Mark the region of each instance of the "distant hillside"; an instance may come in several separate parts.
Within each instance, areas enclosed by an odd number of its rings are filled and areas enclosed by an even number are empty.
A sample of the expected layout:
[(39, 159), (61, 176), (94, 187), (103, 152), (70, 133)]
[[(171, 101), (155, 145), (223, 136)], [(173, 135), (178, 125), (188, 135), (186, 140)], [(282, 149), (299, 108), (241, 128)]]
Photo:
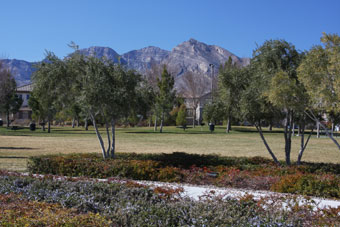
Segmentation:
[(127, 64), (128, 68), (129, 68), (133, 69), (142, 73), (146, 72), (146, 70), (150, 68), (152, 64), (159, 65), (163, 60), (167, 58), (170, 52), (166, 50), (161, 49), (157, 47), (150, 46), (139, 50), (134, 50), (126, 53), (122, 55), (123, 58)]
[[(249, 64), (250, 60), (249, 58), (241, 58), (221, 47), (214, 45), (209, 45), (191, 38), (190, 40), (184, 42), (175, 47), (170, 51), (164, 50), (158, 47), (149, 46), (138, 50), (133, 50), (121, 55), (109, 47), (103, 47), (95, 46), (78, 50), (82, 53), (88, 56), (105, 57), (112, 60), (117, 63), (119, 62), (123, 65), (130, 69), (133, 69), (143, 74), (153, 65), (159, 65), (166, 64), (171, 70), (171, 72), (175, 72), (175, 78), (176, 80), (187, 71), (195, 72), (194, 74), (207, 76), (211, 75), (211, 69), (210, 64), (215, 65), (216, 73), (219, 66), (227, 61), (229, 57), (240, 66), (244, 66)], [(34, 71), (31, 63), (26, 61), (13, 59), (4, 59), (3, 62), (11, 71), (19, 85), (30, 83), (31, 75)]]
[(18, 86), (19, 86), (30, 83), (31, 74), (34, 72), (33, 63), (28, 62), (23, 60), (11, 59), (4, 59), (2, 60), (5, 66), (6, 67), (10, 70), (16, 81)]
[(240, 58), (233, 54), (227, 50), (218, 46), (205, 44), (194, 39), (190, 39), (189, 41), (185, 41), (174, 48), (172, 50), (166, 59), (164, 59), (162, 63), (167, 65), (173, 69), (177, 72), (177, 76), (181, 75), (188, 71), (190, 71), (199, 74), (210, 74), (211, 69), (208, 65), (213, 64), (217, 70), (219, 65), (223, 64), (231, 57), (234, 63), (235, 61), (237, 65), (244, 66), (249, 64), (249, 59), (244, 58)]
[(115, 51), (111, 48), (107, 47), (102, 47), (95, 46), (91, 47), (82, 49), (79, 50), (80, 53), (85, 55), (88, 56), (94, 56), (100, 58), (104, 57), (111, 60), (116, 63), (120, 62), (122, 64), (126, 64), (125, 60)]

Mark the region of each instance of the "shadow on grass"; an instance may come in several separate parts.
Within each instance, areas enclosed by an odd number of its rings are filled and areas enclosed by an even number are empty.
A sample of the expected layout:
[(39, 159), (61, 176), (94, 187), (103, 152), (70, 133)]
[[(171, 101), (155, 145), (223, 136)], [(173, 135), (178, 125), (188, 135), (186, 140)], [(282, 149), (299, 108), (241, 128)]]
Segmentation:
[(0, 156), (0, 159), (28, 159), (28, 157), (14, 156)]
[(158, 130), (157, 132), (151, 131), (132, 131), (128, 132), (124, 132), (124, 133), (135, 134), (225, 134), (224, 132), (216, 132), (210, 133), (212, 132), (203, 131), (201, 132), (202, 131), (190, 132), (186, 131), (180, 132), (181, 131), (175, 132), (168, 131), (164, 132), (164, 131), (161, 133)]
[(4, 149), (17, 150), (31, 150), (35, 148), (25, 147), (0, 147), (0, 149)]

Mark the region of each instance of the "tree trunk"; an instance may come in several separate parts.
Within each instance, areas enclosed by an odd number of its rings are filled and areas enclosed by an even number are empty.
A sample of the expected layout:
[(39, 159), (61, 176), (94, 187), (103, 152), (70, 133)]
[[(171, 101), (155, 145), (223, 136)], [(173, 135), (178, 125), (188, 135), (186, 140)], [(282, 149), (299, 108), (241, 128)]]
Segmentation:
[(155, 133), (157, 130), (157, 116), (155, 116), (154, 129)]
[(42, 130), (45, 131), (45, 121), (43, 119), (42, 126)]
[(10, 122), (9, 115), (9, 111), (6, 112), (7, 128), (11, 127), (10, 126)]
[(331, 135), (334, 136), (334, 125), (335, 127), (334, 122), (332, 122), (332, 124), (331, 128), (332, 126), (331, 131)]
[(48, 133), (52, 132), (51, 131), (51, 120), (48, 120)]
[(314, 116), (314, 115), (310, 110), (310, 113), (309, 113), (305, 111), (305, 112), (307, 115), (308, 116), (313, 120), (319, 124), (317, 125), (320, 125), (325, 131), (327, 136), (335, 143), (339, 150), (340, 152), (340, 146), (338, 142), (334, 138), (328, 131), (328, 130), (324, 125), (320, 123), (318, 119)]
[(111, 127), (112, 139), (111, 150), (110, 157), (113, 158), (114, 158), (115, 152), (115, 121), (113, 118), (111, 121)]
[(88, 131), (88, 120), (89, 119), (85, 118), (85, 130)]
[(293, 121), (292, 128), (292, 135), (294, 138), (295, 134), (295, 123)]
[(196, 112), (196, 108), (194, 108), (193, 111), (193, 128), (195, 128)]
[(103, 159), (106, 159), (106, 153), (102, 137), (101, 136), (96, 123), (95, 118), (92, 113), (90, 115), (93, 125), (94, 126), (97, 137), (100, 143), (101, 148), (103, 157)]
[(318, 120), (316, 124), (317, 128), (317, 138), (320, 138), (320, 123)]
[(160, 132), (161, 134), (163, 130), (164, 118), (164, 111), (162, 114), (160, 128)]
[(300, 123), (299, 122), (298, 129), (298, 135), (296, 136), (300, 136), (301, 134), (301, 130), (302, 130), (300, 125), (302, 124)]
[(269, 153), (273, 159), (276, 164), (280, 165), (280, 164), (277, 159), (276, 157), (270, 148), (264, 136), (263, 135), (262, 129), (259, 121), (256, 125), (255, 123), (256, 128), (259, 133), (262, 140)]
[(340, 150), (340, 145), (339, 144), (329, 132), (327, 128), (322, 124), (319, 122), (319, 124), (325, 131), (327, 136), (335, 143), (339, 150)]
[(76, 124), (77, 127), (79, 127), (79, 117), (77, 117), (76, 120), (77, 123)]
[(73, 116), (72, 121), (72, 128), (76, 127), (75, 126), (75, 118)]
[(305, 126), (305, 122), (303, 122), (301, 126), (301, 139), (300, 150), (298, 155), (297, 164), (300, 165), (301, 163), (302, 157), (305, 150), (312, 135), (313, 131), (313, 128), (311, 131), (307, 139), (306, 143), (304, 143), (304, 138)]
[[(304, 149), (305, 144), (304, 141), (304, 137), (305, 125), (303, 121), (301, 124), (301, 137), (300, 150), (298, 155), (297, 164), (300, 165), (301, 163), (301, 161)], [(299, 129), (300, 131), (300, 128)]]
[(231, 128), (231, 120), (230, 116), (228, 116), (227, 123), (226, 133), (229, 133)]
[(109, 125), (107, 121), (106, 120), (105, 118), (105, 126), (107, 135), (108, 147), (107, 145), (106, 157), (109, 157), (110, 156), (111, 146), (111, 141), (109, 129)]
[(149, 121), (149, 125), (147, 126), (151, 127), (152, 121), (152, 119), (150, 115)]
[(292, 113), (289, 109), (286, 114), (286, 119), (284, 131), (285, 147), (285, 155), (286, 163), (287, 165), (291, 165), (290, 157), (291, 149), (291, 144), (292, 126), (293, 121), (292, 118)]
[(273, 124), (271, 121), (269, 124), (269, 131), (272, 132)]

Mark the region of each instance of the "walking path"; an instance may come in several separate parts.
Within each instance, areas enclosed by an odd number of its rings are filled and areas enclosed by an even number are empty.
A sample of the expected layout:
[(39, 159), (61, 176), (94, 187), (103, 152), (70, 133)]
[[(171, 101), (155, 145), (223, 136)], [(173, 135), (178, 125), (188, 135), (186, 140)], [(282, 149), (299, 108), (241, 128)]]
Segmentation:
[[(340, 206), (340, 200), (336, 200), (314, 197), (307, 197), (285, 193), (280, 193), (268, 191), (253, 190), (245, 189), (227, 188), (217, 187), (209, 185), (196, 185), (173, 183), (159, 182), (151, 181), (129, 180), (124, 180), (112, 178), (108, 179), (90, 179), (86, 178), (83, 180), (92, 180), (100, 182), (113, 182), (120, 183), (133, 182), (153, 188), (160, 187), (165, 187), (175, 189), (181, 189), (180, 196), (185, 197), (191, 198), (195, 200), (199, 200), (210, 197), (210, 198), (216, 196), (222, 198), (239, 198), (248, 195), (252, 195), (255, 200), (259, 200), (264, 197), (268, 201), (277, 202), (278, 198), (282, 203), (283, 207), (286, 207), (288, 203), (298, 201), (300, 205), (310, 205), (314, 206), (314, 209), (331, 207), (332, 208), (336, 208)], [(60, 180), (70, 178), (68, 177), (63, 177), (55, 176), (55, 178)], [(32, 177), (44, 177), (44, 175), (37, 174), (33, 174)], [(23, 173), (22, 175), (28, 176), (28, 173)], [(83, 179), (78, 177), (72, 177), (78, 179)]]

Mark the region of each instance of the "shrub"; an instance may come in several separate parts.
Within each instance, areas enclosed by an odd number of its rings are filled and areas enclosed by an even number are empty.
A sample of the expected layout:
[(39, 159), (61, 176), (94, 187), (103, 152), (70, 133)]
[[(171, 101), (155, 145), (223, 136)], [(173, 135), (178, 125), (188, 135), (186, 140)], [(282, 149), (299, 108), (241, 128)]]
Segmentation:
[(43, 202), (31, 201), (25, 199), (18, 195), (13, 194), (3, 195), (0, 194), (0, 225), (3, 226), (111, 226), (113, 223), (102, 216), (98, 214), (91, 213), (91, 212), (84, 214), (79, 213), (75, 208), (71, 209), (63, 208), (58, 204), (51, 204)]
[(271, 189), (278, 192), (299, 194), (311, 196), (330, 197), (336, 198), (340, 198), (340, 178), (335, 176), (325, 175), (320, 176), (309, 174), (304, 175), (302, 174), (298, 174), (296, 175), (290, 175), (284, 176), (276, 183), (272, 185)]
[[(239, 199), (222, 199), (211, 196), (199, 201), (178, 197), (180, 191), (174, 189), (157, 187), (153, 189), (134, 184), (102, 183), (97, 183), (89, 181), (83, 182), (58, 181), (49, 179), (36, 179), (28, 177), (10, 176), (5, 174), (0, 177), (0, 204), (10, 204), (0, 207), (0, 224), (6, 226), (19, 225), (39, 226), (43, 225), (54, 226), (106, 226), (110, 224), (116, 226), (304, 226), (312, 226), (316, 223), (320, 225), (326, 224), (333, 226), (340, 225), (339, 220), (335, 215), (340, 210), (329, 210), (315, 211), (307, 206), (298, 208), (283, 210), (268, 203), (268, 199), (258, 202), (248, 195)], [(21, 193), (21, 198), (13, 195), (3, 195), (9, 193)], [(274, 198), (269, 201), (276, 201)], [(3, 215), (4, 212), (10, 215)]]
[[(132, 179), (137, 180), (145, 180), (171, 182), (181, 182), (195, 184), (209, 184), (226, 187), (244, 188), (260, 190), (272, 190), (280, 192), (294, 193), (306, 195), (340, 198), (338, 181), (340, 176), (332, 173), (337, 171), (337, 165), (313, 164), (305, 164), (301, 166), (277, 166), (271, 161), (262, 157), (244, 158), (222, 157), (215, 155), (208, 155), (188, 154), (180, 152), (176, 152), (171, 154), (148, 154), (118, 153), (115, 159), (103, 160), (100, 154), (78, 154), (55, 156), (47, 156), (31, 157), (28, 166), (30, 173), (52, 174), (56, 175), (75, 176), (83, 176), (95, 178), (106, 178), (115, 177)], [(318, 171), (316, 167), (322, 168)]]

